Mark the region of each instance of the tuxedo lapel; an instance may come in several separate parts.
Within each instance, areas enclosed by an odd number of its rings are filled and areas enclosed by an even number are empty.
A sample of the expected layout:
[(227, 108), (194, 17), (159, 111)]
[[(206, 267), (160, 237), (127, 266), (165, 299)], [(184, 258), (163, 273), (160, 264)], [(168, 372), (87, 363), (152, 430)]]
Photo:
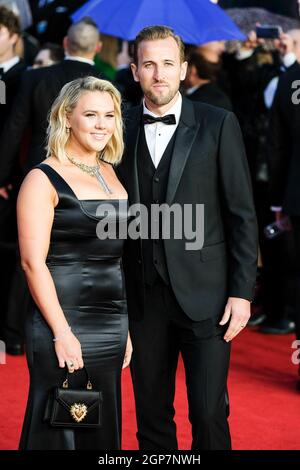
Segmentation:
[(141, 128), (141, 118), (143, 109), (141, 105), (135, 109), (135, 110), (125, 122), (126, 132), (127, 137), (126, 140), (126, 153), (129, 163), (130, 161), (129, 170), (129, 177), (132, 185), (132, 189), (130, 192), (130, 187), (128, 188), (130, 196), (130, 203), (132, 204), (140, 202), (139, 183), (138, 179), (137, 162), (137, 149)]
[(182, 110), (179, 124), (177, 129), (173, 153), (170, 167), (166, 197), (166, 203), (170, 205), (173, 200), (182, 175), (193, 144), (199, 128), (201, 124), (196, 122), (194, 112), (194, 107), (192, 102), (184, 98), (183, 97), (182, 106)]

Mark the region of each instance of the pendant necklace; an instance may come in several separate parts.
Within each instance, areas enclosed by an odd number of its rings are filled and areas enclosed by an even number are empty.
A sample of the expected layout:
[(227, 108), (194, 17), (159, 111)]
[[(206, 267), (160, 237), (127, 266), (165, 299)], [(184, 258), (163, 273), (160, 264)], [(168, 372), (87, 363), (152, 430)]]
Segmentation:
[(92, 166), (87, 165), (83, 163), (77, 161), (73, 158), (66, 154), (67, 157), (69, 161), (83, 171), (91, 176), (96, 178), (100, 184), (102, 188), (106, 194), (113, 194), (113, 192), (109, 187), (106, 182), (100, 171), (100, 165)]

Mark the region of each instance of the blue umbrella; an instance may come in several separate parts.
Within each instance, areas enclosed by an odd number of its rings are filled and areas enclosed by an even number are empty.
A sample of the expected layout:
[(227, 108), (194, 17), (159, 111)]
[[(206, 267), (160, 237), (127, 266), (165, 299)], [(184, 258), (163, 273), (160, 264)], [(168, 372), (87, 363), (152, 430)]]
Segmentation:
[(208, 0), (90, 0), (75, 12), (72, 16), (72, 21), (77, 21), (86, 16), (92, 17), (97, 24), (101, 32), (127, 40), (133, 40), (142, 28), (152, 25), (165, 25), (170, 27), (182, 37), (183, 41), (189, 44), (201, 44), (216, 40), (245, 40), (246, 38), (227, 14), (217, 5)]

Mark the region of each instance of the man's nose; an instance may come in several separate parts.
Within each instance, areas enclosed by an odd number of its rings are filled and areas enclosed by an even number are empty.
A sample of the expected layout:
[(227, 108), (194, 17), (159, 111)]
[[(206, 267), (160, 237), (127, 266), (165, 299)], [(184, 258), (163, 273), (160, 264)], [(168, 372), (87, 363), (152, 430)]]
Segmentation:
[(154, 77), (157, 81), (161, 81), (164, 80), (165, 77), (164, 72), (161, 68), (157, 67), (156, 67), (154, 75)]

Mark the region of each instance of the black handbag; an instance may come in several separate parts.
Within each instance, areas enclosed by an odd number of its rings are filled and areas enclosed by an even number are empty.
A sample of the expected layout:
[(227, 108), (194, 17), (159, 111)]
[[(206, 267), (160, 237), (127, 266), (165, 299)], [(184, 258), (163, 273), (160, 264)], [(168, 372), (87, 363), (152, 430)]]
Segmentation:
[(66, 378), (61, 387), (55, 387), (50, 393), (46, 408), (44, 419), (50, 421), (50, 425), (56, 427), (85, 428), (93, 428), (100, 427), (102, 423), (102, 403), (103, 401), (102, 392), (94, 390), (86, 368), (84, 368), (87, 378), (87, 383), (86, 388), (82, 389), (69, 388), (69, 373), (67, 372)]

